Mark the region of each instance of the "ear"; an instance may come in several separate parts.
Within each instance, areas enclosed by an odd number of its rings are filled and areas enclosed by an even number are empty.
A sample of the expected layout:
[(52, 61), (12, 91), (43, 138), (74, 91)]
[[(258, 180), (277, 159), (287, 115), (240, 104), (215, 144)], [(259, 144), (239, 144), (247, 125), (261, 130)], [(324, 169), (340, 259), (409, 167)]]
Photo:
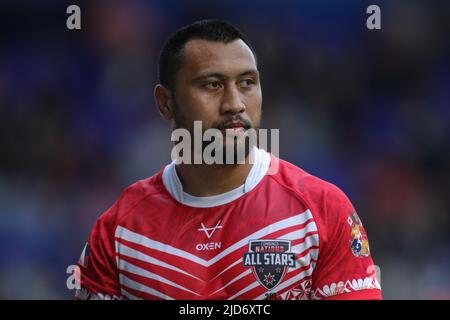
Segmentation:
[(173, 109), (172, 96), (171, 91), (167, 88), (160, 84), (157, 84), (154, 89), (154, 98), (159, 112), (162, 117), (167, 120), (171, 120), (173, 117)]

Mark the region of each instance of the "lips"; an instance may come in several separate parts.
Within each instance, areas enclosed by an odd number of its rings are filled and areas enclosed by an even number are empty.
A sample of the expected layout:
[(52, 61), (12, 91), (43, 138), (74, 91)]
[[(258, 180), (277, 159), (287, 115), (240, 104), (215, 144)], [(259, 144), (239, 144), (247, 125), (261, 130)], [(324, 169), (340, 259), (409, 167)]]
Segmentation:
[(232, 121), (220, 126), (219, 127), (220, 130), (245, 130), (249, 128), (249, 126), (245, 124), (241, 121)]
[(228, 125), (225, 126), (225, 129), (236, 129), (240, 128), (245, 129), (245, 127), (243, 123), (239, 122), (235, 123), (232, 123)]

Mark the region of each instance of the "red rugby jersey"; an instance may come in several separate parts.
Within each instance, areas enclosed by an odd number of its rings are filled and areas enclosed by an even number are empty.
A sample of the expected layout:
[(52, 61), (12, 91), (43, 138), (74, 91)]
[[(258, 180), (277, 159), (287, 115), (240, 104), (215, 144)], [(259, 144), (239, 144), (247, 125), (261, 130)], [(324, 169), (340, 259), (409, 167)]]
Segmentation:
[(127, 188), (113, 206), (99, 217), (94, 226), (78, 264), (81, 271), (81, 289), (77, 290), (76, 297), (82, 299), (247, 299), (381, 299), (381, 288), (376, 276), (365, 231), (351, 203), (342, 191), (335, 186), (309, 174), (301, 169), (262, 150), (257, 150), (254, 164), (245, 185), (219, 196), (207, 197), (194, 197), (184, 193), (173, 163), (167, 166), (154, 176), (140, 181)]

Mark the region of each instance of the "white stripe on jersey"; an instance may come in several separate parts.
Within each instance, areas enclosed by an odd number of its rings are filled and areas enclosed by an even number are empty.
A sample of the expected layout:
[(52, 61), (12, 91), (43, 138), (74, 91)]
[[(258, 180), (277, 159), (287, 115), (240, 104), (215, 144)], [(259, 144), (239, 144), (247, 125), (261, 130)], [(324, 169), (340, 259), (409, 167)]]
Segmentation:
[(129, 247), (122, 243), (116, 241), (116, 247), (117, 251), (120, 255), (130, 257), (142, 261), (162, 267), (178, 272), (186, 275), (201, 281), (201, 279), (183, 270), (164, 262), (143, 253), (139, 251)]
[(156, 274), (148, 271), (124, 260), (120, 261), (119, 269), (131, 273), (157, 281), (177, 288), (199, 296), (199, 294), (188, 289), (163, 277)]
[(119, 274), (119, 279), (121, 284), (125, 286), (133, 289), (139, 291), (153, 295), (162, 299), (169, 300), (174, 300), (173, 298), (160, 292), (157, 290), (149, 287), (130, 279), (124, 275), (123, 274)]

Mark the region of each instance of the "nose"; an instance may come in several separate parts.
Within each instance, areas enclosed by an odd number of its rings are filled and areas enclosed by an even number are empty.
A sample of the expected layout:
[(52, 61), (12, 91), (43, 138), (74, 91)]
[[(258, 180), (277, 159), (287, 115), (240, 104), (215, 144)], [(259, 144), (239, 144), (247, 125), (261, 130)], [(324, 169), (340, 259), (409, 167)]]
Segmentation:
[(241, 95), (236, 85), (230, 85), (225, 88), (222, 102), (221, 107), (221, 113), (226, 114), (224, 113), (238, 114), (244, 112), (246, 107), (241, 98)]

